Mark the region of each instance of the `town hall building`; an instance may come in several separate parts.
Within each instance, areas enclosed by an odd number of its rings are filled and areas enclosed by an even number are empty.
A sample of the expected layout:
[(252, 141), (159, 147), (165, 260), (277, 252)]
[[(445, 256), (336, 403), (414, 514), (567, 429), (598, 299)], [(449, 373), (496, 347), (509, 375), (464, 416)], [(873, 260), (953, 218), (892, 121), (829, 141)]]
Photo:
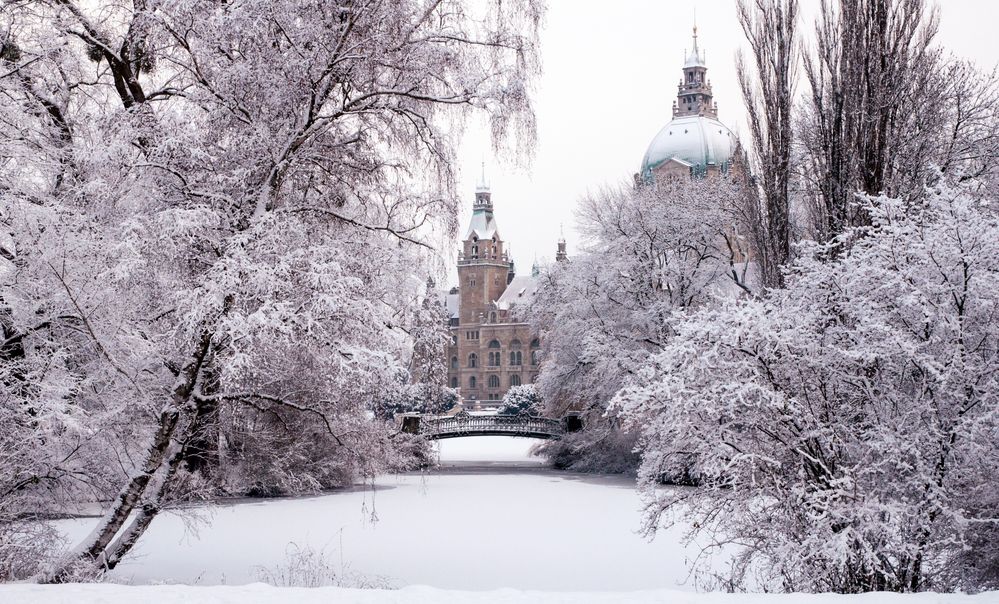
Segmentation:
[[(510, 387), (533, 383), (538, 374), (542, 345), (528, 323), (517, 317), (516, 306), (528, 304), (539, 283), (534, 270), (531, 275), (518, 275), (498, 229), (490, 190), (483, 180), (476, 188), (472, 216), (459, 250), (457, 263), (458, 285), (447, 295), (447, 307), (450, 318), (451, 343), (448, 350), (448, 384), (457, 390), (464, 406), (474, 408), (498, 405)], [(565, 239), (559, 239), (556, 260), (566, 261)]]

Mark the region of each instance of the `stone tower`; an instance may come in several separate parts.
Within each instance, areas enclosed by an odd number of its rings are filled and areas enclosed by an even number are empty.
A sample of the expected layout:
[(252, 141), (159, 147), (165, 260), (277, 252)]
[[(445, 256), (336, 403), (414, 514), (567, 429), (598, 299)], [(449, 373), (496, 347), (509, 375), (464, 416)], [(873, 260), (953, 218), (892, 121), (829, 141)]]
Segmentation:
[(697, 37), (697, 29), (696, 24), (693, 28), (693, 50), (687, 57), (683, 69), (683, 79), (679, 82), (677, 99), (673, 104), (672, 110), (673, 118), (688, 116), (703, 116), (717, 119), (718, 115), (717, 105), (713, 100), (712, 88), (706, 77), (707, 66), (704, 55), (698, 46)]
[(568, 257), (566, 246), (566, 241), (562, 235), (557, 243), (557, 249), (555, 258), (557, 262), (563, 262), (567, 261)]
[(459, 254), (458, 263), (460, 324), (467, 325), (482, 323), (493, 308), (493, 302), (500, 298), (507, 286), (512, 266), (497, 229), (489, 187), (482, 181), (476, 190), (472, 217)]
[(450, 387), (458, 389), (463, 405), (472, 409), (499, 405), (508, 389), (533, 382), (539, 370), (541, 343), (528, 324), (519, 318), (513, 308), (529, 301), (537, 285), (537, 278), (529, 276), (515, 276), (513, 263), (497, 228), (490, 190), (483, 177), (476, 188), (472, 216), (459, 250), (457, 265), (459, 285), (448, 298), (451, 343), (448, 350), (449, 361), (448, 382)]

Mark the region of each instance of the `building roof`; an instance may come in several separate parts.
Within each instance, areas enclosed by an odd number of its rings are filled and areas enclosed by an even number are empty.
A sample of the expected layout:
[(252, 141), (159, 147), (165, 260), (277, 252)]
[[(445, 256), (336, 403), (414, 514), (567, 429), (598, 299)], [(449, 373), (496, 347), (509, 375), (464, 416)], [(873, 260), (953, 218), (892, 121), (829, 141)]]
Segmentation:
[(727, 127), (716, 119), (704, 116), (682, 116), (674, 119), (659, 131), (650, 144), (644, 156), (641, 168), (641, 175), (646, 178), (650, 176), (652, 170), (670, 160), (675, 159), (691, 165), (697, 170), (702, 170), (710, 166), (722, 167), (730, 161), (734, 153), (735, 137)]
[(473, 235), (479, 239), (491, 239), (498, 234), (496, 221), (492, 211), (481, 208), (476, 208), (473, 212), (464, 240), (470, 239)]
[(687, 57), (683, 68), (706, 67), (706, 63), (704, 55), (698, 48), (696, 44), (696, 35), (695, 38), (695, 44), (693, 50)]
[(501, 310), (508, 310), (515, 305), (529, 303), (538, 287), (539, 283), (537, 278), (531, 275), (524, 275), (522, 276), (515, 276), (495, 304)]

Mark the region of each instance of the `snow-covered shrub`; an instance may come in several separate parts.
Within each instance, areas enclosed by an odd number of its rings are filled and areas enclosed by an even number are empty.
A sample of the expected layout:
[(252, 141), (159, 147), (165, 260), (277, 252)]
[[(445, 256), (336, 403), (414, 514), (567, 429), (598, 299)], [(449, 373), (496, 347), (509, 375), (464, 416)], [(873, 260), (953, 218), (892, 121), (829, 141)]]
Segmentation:
[[(646, 531), (686, 517), (696, 534), (711, 533), (713, 545), (737, 545), (730, 584), (759, 580), (772, 589), (851, 592), (876, 590), (977, 589), (995, 586), (999, 549), (996, 545), (999, 462), (999, 222), (991, 206), (966, 189), (954, 190), (941, 182), (921, 207), (882, 197), (869, 201), (874, 226), (848, 232), (849, 239), (831, 247), (807, 246), (787, 276), (786, 286), (765, 298), (727, 301), (686, 314), (675, 324), (676, 334), (642, 371), (640, 382), (618, 394), (614, 406), (642, 433), (640, 482), (647, 498)], [(659, 476), (683, 470), (692, 458), (704, 486), (695, 493), (658, 488)]]
[(542, 411), (541, 406), (541, 400), (534, 385), (530, 384), (511, 387), (505, 395), (503, 399), (503, 404), (498, 411), (498, 415), (541, 415)]
[(602, 421), (598, 418), (593, 421), (587, 421), (585, 430), (566, 434), (561, 439), (545, 441), (535, 447), (534, 452), (545, 457), (554, 468), (581, 472), (611, 474), (635, 474), (640, 462), (640, 455), (636, 452), (637, 438), (637, 431), (622, 429), (618, 422)]
[(260, 581), (278, 587), (313, 587), (332, 586), (367, 589), (383, 589), (392, 588), (387, 578), (368, 576), (351, 570), (349, 563), (344, 561), (343, 552), (339, 552), (338, 560), (325, 550), (318, 550), (310, 546), (301, 546), (290, 542), (286, 548), (285, 562), (273, 567), (258, 569), (257, 575)]

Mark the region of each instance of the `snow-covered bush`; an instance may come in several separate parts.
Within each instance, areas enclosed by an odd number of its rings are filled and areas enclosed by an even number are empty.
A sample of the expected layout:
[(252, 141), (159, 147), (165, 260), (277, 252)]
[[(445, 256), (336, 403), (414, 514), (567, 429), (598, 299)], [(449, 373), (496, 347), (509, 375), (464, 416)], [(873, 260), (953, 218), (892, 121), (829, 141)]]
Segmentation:
[(511, 387), (503, 398), (503, 405), (498, 409), (498, 414), (503, 415), (531, 415), (533, 416), (542, 414), (541, 404), (541, 400), (534, 385), (530, 384)]
[[(941, 181), (920, 207), (885, 198), (869, 200), (874, 226), (851, 231), (833, 247), (806, 246), (787, 276), (787, 286), (762, 299), (732, 300), (684, 314), (675, 324), (676, 334), (641, 372), (640, 381), (617, 395), (615, 406), (642, 434), (641, 482), (647, 499), (646, 531), (686, 517), (696, 534), (710, 533), (713, 546), (731, 545), (737, 549), (730, 584), (761, 582), (769, 587), (787, 590), (854, 592), (875, 590), (978, 589), (996, 586), (999, 453), (999, 224), (994, 209), (969, 188), (953, 189)], [(704, 486), (695, 493), (658, 488), (659, 476), (683, 470), (691, 461)]]
[(637, 431), (622, 429), (619, 421), (609, 421), (605, 418), (598, 416), (585, 420), (585, 430), (566, 434), (560, 439), (544, 441), (535, 447), (534, 452), (546, 458), (553, 468), (581, 472), (635, 475), (640, 463), (640, 457), (636, 450), (637, 442)]

